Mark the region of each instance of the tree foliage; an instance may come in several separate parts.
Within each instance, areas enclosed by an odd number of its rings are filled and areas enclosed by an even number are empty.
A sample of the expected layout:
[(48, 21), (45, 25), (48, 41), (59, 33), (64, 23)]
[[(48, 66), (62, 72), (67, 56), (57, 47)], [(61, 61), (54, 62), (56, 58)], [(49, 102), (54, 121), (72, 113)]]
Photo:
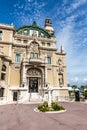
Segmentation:
[(77, 85), (72, 85), (72, 87), (71, 85), (72, 89), (75, 89), (73, 90), (77, 89)]
[(82, 85), (81, 88), (82, 91), (85, 91), (87, 89), (87, 85)]

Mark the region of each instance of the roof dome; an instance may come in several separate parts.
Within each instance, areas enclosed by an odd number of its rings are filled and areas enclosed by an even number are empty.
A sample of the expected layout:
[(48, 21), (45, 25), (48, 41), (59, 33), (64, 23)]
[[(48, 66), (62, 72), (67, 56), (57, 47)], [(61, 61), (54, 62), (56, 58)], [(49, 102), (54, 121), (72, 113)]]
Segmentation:
[(50, 31), (54, 31), (53, 27), (49, 26), (45, 26), (44, 29)]

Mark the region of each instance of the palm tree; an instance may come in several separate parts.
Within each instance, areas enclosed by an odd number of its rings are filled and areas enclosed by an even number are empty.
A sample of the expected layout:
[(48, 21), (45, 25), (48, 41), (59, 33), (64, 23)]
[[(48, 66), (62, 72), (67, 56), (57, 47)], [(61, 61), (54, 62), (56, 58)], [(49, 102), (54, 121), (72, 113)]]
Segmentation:
[(73, 90), (74, 88), (74, 91), (78, 88), (77, 85), (72, 85), (73, 86), (71, 86)]
[(73, 85), (71, 86), (73, 90), (72, 93), (74, 97), (75, 95), (75, 90), (77, 89), (77, 85)]
[(86, 86), (84, 85), (83, 86), (82, 84), (81, 89), (83, 92)]
[(86, 100), (87, 98), (87, 85), (82, 85), (81, 87), (83, 96), (84, 96)]

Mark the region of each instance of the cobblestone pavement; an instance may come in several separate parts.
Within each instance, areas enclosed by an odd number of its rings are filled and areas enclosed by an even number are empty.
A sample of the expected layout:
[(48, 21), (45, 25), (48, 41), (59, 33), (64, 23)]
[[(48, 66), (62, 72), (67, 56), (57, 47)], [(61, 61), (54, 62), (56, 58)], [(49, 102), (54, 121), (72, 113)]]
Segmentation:
[(64, 106), (67, 110), (66, 112), (62, 113), (39, 113), (34, 111), (34, 109), (36, 106), (37, 105), (31, 104), (20, 104), (4, 105), (0, 106), (0, 130), (87, 130), (87, 104), (83, 103), (76, 102), (70, 103), (65, 102), (63, 103), (58, 103)]

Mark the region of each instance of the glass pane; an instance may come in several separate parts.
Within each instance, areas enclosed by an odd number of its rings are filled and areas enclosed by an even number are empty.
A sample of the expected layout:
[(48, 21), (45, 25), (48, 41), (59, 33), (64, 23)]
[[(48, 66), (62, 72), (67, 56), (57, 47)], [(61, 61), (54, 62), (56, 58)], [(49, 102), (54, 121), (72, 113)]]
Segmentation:
[(30, 77), (29, 80), (29, 92), (38, 92), (38, 78), (36, 77)]
[(0, 41), (2, 38), (2, 32), (0, 30)]
[(28, 43), (28, 41), (26, 40), (22, 41), (25, 43)]
[(33, 58), (34, 57), (34, 53), (32, 51), (30, 54), (30, 58)]
[(15, 61), (16, 62), (20, 62), (20, 54), (16, 54)]
[(47, 46), (50, 46), (50, 43), (47, 43)]
[(5, 80), (5, 74), (3, 73), (1, 73), (1, 80)]
[(47, 60), (48, 64), (51, 64), (51, 58), (49, 57), (47, 57)]
[(38, 58), (38, 54), (36, 52), (34, 55), (34, 58)]
[(6, 71), (6, 66), (4, 64), (2, 67), (2, 71)]

